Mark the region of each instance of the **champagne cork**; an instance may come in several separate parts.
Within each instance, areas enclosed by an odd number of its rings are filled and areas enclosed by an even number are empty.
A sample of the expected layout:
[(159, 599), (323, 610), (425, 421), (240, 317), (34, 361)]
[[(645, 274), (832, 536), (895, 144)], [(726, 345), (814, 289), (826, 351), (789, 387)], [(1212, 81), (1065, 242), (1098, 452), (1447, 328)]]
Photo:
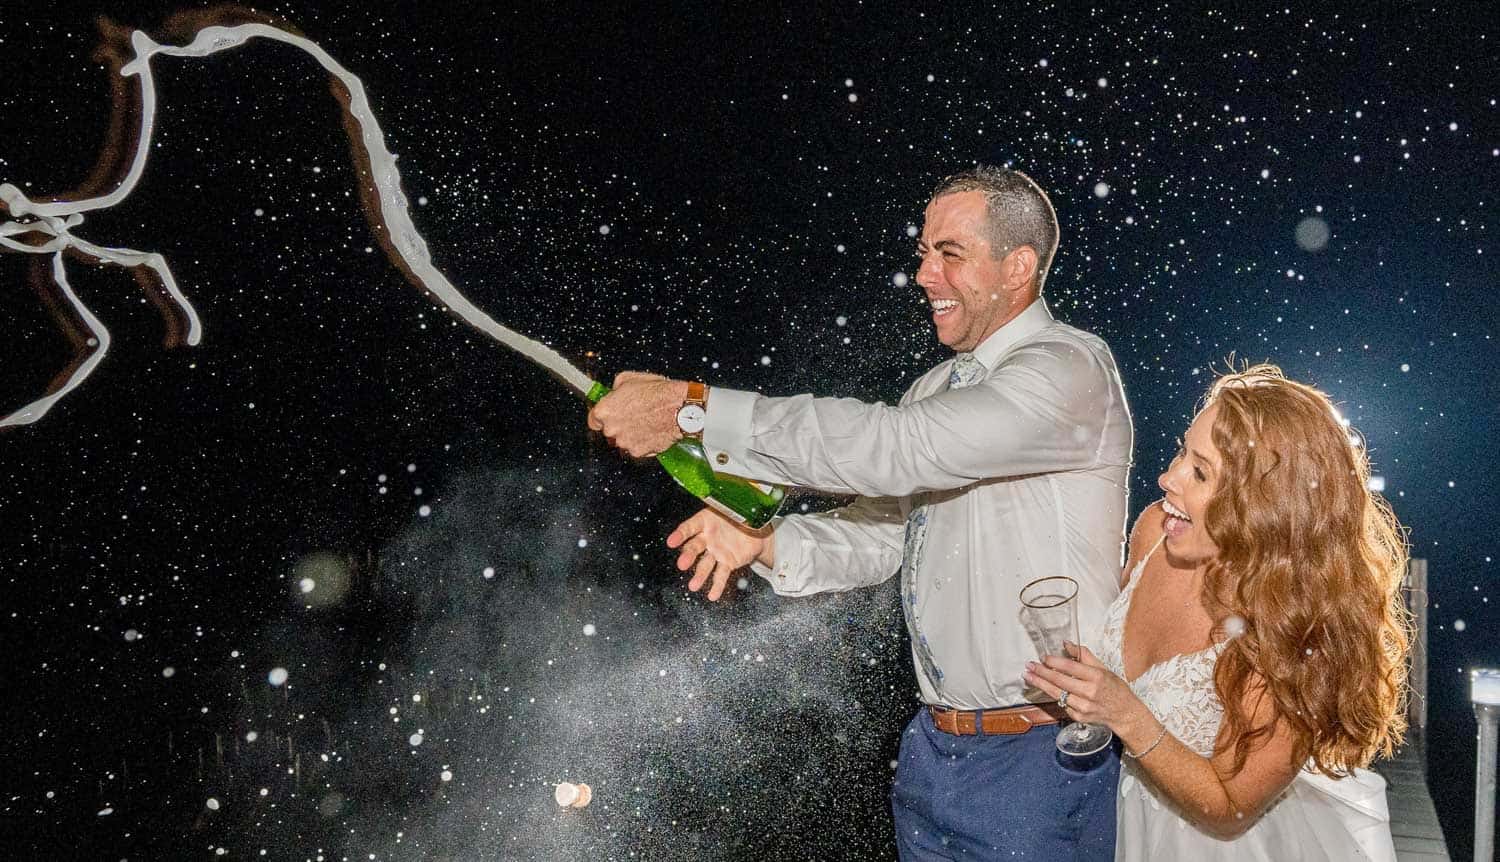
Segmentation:
[(592, 791), (589, 785), (585, 783), (575, 784), (563, 781), (555, 786), (555, 799), (559, 807), (580, 809), (588, 806), (592, 798)]

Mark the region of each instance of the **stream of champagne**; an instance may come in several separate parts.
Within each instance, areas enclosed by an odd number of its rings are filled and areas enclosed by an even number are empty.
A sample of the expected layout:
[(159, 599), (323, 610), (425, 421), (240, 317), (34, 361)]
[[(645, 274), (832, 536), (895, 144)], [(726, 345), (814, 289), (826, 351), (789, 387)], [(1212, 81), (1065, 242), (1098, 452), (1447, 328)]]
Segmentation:
[[(70, 372), (57, 389), (0, 419), (0, 427), (32, 423), (86, 379), (102, 359), (110, 343), (109, 331), (85, 306), (68, 285), (63, 256), (70, 247), (95, 259), (126, 267), (149, 266), (188, 321), (185, 342), (196, 345), (201, 340), (201, 324), (195, 309), (178, 287), (164, 258), (160, 254), (97, 246), (73, 234), (87, 211), (108, 208), (125, 199), (140, 181), (150, 150), (157, 103), (150, 61), (156, 55), (201, 57), (238, 46), (255, 37), (291, 44), (310, 55), (348, 91), (344, 109), (367, 167), (378, 214), (371, 217), (388, 257), (439, 302), (477, 330), (535, 362), (584, 395), (593, 382), (552, 348), (501, 325), (462, 294), (433, 264), (426, 243), (410, 217), (395, 159), (371, 110), (363, 83), (314, 42), (270, 25), (251, 23), (203, 27), (186, 46), (161, 45), (143, 31), (133, 31), (130, 41), (135, 57), (121, 67), (120, 74), (139, 77), (141, 91), (140, 124), (135, 153), (126, 177), (111, 193), (86, 199), (33, 202), (13, 184), (0, 184), (0, 196), (13, 218), (0, 223), (0, 246), (24, 253), (54, 255), (53, 278), (87, 330), (92, 352)], [(28, 234), (41, 234), (47, 241), (35, 245), (16, 238)]]

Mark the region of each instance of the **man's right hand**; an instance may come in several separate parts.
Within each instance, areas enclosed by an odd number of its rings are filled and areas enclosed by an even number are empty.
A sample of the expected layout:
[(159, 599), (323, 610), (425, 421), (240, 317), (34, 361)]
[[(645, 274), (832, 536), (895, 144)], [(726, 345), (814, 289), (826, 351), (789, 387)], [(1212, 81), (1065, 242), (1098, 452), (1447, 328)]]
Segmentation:
[(772, 532), (757, 533), (738, 525), (712, 509), (705, 508), (680, 524), (667, 538), (668, 547), (681, 550), (676, 565), (681, 572), (693, 569), (694, 575), (688, 584), (689, 590), (698, 591), (712, 578), (707, 596), (711, 602), (721, 598), (734, 571), (756, 560), (767, 566), (774, 565), (774, 541)]

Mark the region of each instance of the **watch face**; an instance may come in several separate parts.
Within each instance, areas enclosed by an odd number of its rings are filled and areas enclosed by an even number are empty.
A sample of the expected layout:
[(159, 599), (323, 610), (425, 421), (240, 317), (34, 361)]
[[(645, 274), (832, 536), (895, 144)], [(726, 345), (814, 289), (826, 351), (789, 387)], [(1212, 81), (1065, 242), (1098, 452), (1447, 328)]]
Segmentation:
[(677, 423), (680, 429), (686, 434), (696, 434), (701, 433), (705, 426), (706, 412), (702, 406), (695, 404), (686, 404), (677, 412)]

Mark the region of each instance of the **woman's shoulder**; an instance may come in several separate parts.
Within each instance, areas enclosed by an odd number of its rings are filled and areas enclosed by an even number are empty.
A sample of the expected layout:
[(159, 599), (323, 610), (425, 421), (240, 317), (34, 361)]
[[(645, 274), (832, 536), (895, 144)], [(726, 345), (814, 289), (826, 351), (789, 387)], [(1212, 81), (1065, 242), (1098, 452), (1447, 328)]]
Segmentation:
[(1164, 534), (1163, 526), (1165, 515), (1160, 499), (1146, 507), (1138, 517), (1131, 531), (1128, 544), (1127, 570), (1146, 557), (1157, 544)]

